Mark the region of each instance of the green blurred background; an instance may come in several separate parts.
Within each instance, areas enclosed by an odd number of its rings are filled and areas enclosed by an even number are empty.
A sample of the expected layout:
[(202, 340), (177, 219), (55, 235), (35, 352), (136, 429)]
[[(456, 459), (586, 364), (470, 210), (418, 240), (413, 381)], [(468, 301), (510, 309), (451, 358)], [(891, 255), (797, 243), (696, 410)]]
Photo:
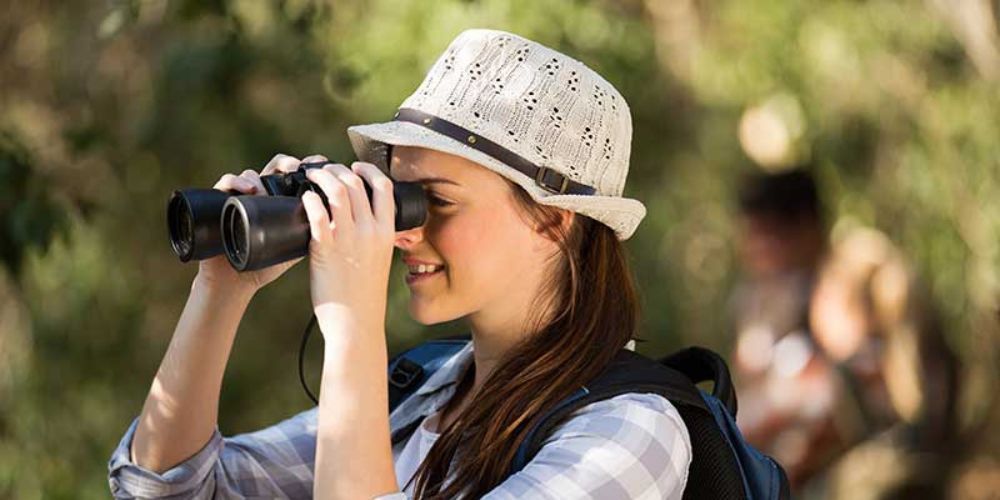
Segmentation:
[[(182, 0), (2, 1), (0, 21), (0, 498), (107, 498), (106, 461), (130, 421), (138, 412), (184, 303), (197, 266), (178, 263), (167, 242), (164, 207), (174, 188), (212, 185), (223, 173), (262, 167), (277, 151), (300, 156), (318, 152), (347, 162), (353, 158), (344, 131), (349, 124), (387, 120), (454, 36), (471, 26), (509, 30), (571, 54), (607, 77), (631, 103), (635, 127), (628, 194), (645, 201), (650, 214), (629, 243), (645, 307), (643, 352), (656, 355), (692, 342), (726, 350), (731, 339), (722, 310), (736, 274), (733, 244), (735, 186), (741, 172), (810, 161), (821, 182), (832, 220), (868, 224), (885, 232), (907, 253), (945, 316), (949, 341), (964, 360), (963, 425), (985, 433), (975, 466), (997, 466), (997, 420), (991, 400), (997, 390), (998, 302), (1000, 295), (1000, 4), (992, 0), (628, 0), (346, 1)], [(224, 384), (220, 426), (225, 435), (256, 429), (310, 406), (295, 373), (298, 343), (310, 312), (305, 264), (258, 294), (241, 328)], [(407, 293), (398, 268), (391, 279), (388, 333), (393, 351), (432, 335), (460, 333), (456, 324), (425, 329), (408, 318), (404, 305)], [(750, 111), (770, 125), (779, 143), (741, 144), (739, 129)], [(315, 388), (320, 364), (317, 336), (306, 367)]]

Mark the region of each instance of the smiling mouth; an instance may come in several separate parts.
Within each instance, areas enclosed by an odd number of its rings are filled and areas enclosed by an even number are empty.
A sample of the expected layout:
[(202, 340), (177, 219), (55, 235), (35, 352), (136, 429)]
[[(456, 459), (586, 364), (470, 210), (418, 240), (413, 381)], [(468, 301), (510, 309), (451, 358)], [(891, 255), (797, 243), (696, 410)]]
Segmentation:
[(445, 266), (441, 265), (429, 265), (422, 264), (418, 265), (408, 265), (408, 272), (405, 277), (405, 281), (409, 285), (423, 281), (440, 274), (444, 271)]

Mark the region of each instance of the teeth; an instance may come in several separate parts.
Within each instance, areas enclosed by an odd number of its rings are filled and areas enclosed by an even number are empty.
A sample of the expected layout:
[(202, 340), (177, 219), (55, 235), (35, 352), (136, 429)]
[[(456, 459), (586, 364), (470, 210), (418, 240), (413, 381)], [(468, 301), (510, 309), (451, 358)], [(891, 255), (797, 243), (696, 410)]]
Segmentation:
[(419, 265), (412, 265), (408, 266), (409, 272), (412, 274), (420, 274), (436, 272), (442, 268), (442, 266), (421, 264)]

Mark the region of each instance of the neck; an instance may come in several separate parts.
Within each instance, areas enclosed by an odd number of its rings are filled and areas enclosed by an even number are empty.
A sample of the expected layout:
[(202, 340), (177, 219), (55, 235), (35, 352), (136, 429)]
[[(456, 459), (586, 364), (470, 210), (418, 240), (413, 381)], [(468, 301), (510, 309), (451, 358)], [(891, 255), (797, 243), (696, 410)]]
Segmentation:
[(479, 390), (507, 352), (523, 339), (526, 334), (524, 326), (524, 317), (517, 323), (509, 321), (504, 324), (496, 324), (488, 326), (483, 324), (483, 318), (471, 317), (470, 324), (474, 348), (473, 355), (475, 366), (475, 379), (469, 391), (474, 394)]
[[(530, 300), (505, 302), (503, 306), (504, 310), (481, 310), (467, 317), (467, 321), (472, 335), (475, 370), (475, 378), (469, 393), (474, 394), (481, 388), (508, 351), (514, 347), (531, 334), (534, 327), (532, 319), (528, 313), (537, 307), (540, 295), (533, 295)], [(542, 313), (542, 318), (549, 318), (554, 311), (545, 309)]]
[[(474, 348), (475, 378), (469, 392), (474, 395), (482, 386), (507, 352), (530, 334), (532, 317), (528, 314), (537, 310), (547, 291), (543, 284), (549, 275), (548, 269), (541, 266), (529, 269), (523, 280), (524, 286), (509, 291), (503, 296), (491, 301), (490, 307), (485, 307), (467, 316), (466, 320), (471, 331)], [(550, 318), (553, 310), (541, 310), (542, 318)], [(549, 255), (544, 261), (554, 258), (554, 255)]]

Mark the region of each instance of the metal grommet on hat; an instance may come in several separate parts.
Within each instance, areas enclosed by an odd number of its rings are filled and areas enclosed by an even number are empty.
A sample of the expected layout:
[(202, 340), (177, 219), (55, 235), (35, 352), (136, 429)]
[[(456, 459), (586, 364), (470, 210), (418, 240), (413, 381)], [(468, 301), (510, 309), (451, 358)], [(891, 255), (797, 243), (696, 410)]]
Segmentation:
[(393, 121), (349, 127), (348, 134), (358, 158), (386, 168), (386, 152), (389, 145), (422, 147), (464, 157), (497, 173), (523, 187), (537, 203), (568, 209), (599, 221), (614, 229), (620, 240), (629, 238), (647, 211), (639, 201), (622, 196), (629, 163), (632, 129), (630, 111), (624, 99), (610, 83), (580, 62), (540, 44), (506, 32), (490, 30), (470, 30), (460, 34), (434, 64), (419, 87), (402, 104)]

